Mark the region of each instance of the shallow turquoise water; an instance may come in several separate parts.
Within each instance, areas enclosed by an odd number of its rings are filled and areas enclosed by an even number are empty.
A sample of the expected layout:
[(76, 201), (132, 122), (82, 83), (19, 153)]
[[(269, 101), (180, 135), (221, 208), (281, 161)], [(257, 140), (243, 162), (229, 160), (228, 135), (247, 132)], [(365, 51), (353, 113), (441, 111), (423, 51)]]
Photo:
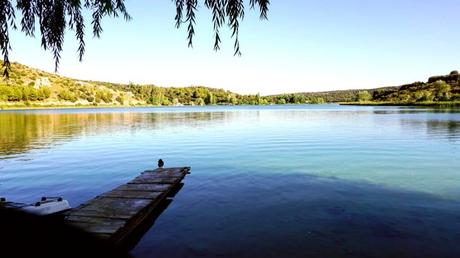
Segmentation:
[(201, 107), (16, 111), (0, 112), (0, 195), (16, 201), (31, 202), (43, 195), (64, 196), (75, 206), (134, 177), (141, 171), (154, 167), (158, 158), (163, 158), (168, 166), (192, 166), (192, 173), (185, 181), (185, 186), (132, 252), (135, 257), (199, 257), (204, 256), (245, 257), (307, 257), (386, 257), (393, 255), (407, 257), (460, 256), (460, 222), (460, 110), (405, 107), (345, 107), (333, 105), (234, 107)]

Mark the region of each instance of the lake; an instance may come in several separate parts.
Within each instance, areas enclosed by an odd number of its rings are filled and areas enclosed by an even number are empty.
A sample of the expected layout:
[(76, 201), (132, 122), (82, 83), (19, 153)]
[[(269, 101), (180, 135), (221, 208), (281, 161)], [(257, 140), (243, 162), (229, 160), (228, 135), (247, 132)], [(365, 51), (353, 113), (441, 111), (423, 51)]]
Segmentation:
[(0, 196), (16, 201), (33, 202), (42, 196), (62, 196), (76, 206), (131, 179), (144, 170), (154, 168), (159, 157), (165, 160), (166, 166), (192, 166), (191, 174), (184, 180), (185, 185), (169, 206), (131, 252), (134, 257), (414, 257), (460, 257), (460, 125), (460, 108), (366, 107), (327, 105), (287, 106), (192, 107), (0, 111)]

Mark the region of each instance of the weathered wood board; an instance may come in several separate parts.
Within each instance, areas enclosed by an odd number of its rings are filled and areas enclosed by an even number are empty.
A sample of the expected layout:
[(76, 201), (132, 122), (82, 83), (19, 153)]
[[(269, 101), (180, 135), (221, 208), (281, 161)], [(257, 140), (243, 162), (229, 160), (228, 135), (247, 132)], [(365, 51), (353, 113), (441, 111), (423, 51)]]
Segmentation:
[(116, 198), (140, 199), (149, 199), (153, 200), (159, 197), (162, 193), (163, 192), (148, 191), (144, 191), (116, 190), (112, 190), (112, 191), (102, 194), (101, 197)]
[(170, 186), (166, 184), (128, 184), (130, 183), (123, 185), (116, 188), (113, 190), (126, 191), (138, 191), (157, 192), (163, 192), (167, 190)]
[(181, 182), (190, 170), (189, 166), (179, 168), (159, 168), (155, 170), (149, 170), (142, 173), (131, 181), (99, 196), (65, 213), (65, 218), (66, 223), (103, 238), (107, 239), (115, 244), (122, 244), (129, 236), (155, 209), (163, 200), (170, 197), (170, 193), (174, 192), (175, 188), (181, 188)]

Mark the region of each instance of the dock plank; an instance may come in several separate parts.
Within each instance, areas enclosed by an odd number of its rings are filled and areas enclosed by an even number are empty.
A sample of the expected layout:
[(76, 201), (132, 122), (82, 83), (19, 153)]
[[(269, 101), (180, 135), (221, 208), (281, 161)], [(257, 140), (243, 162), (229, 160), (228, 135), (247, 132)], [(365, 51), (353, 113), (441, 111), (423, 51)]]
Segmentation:
[(189, 166), (181, 168), (164, 168), (145, 171), (131, 181), (112, 190), (102, 194), (91, 200), (65, 213), (65, 221), (69, 224), (91, 233), (96, 236), (108, 239), (116, 244), (120, 244), (127, 240), (129, 234), (135, 231), (149, 215), (153, 213), (160, 203), (168, 198), (171, 198), (172, 194), (178, 191), (183, 184), (181, 182), (190, 170)]
[(162, 193), (163, 192), (143, 191), (130, 191), (112, 190), (112, 191), (102, 194), (101, 197), (119, 198), (136, 199), (153, 199), (151, 200), (158, 198)]
[(72, 219), (67, 220), (72, 223), (72, 225), (79, 228), (91, 233), (100, 234), (113, 234), (124, 227), (128, 221), (124, 220), (116, 220), (104, 218), (85, 217), (73, 216)]
[[(141, 175), (148, 174), (158, 174), (163, 175), (165, 174), (173, 176), (173, 175), (177, 175), (181, 176), (184, 175), (183, 170), (185, 169), (182, 167), (178, 168), (160, 168), (153, 170), (147, 170), (141, 173)], [(189, 172), (185, 173), (185, 174), (189, 174), (187, 173)], [(186, 168), (189, 169), (191, 168)]]
[(124, 223), (128, 220), (123, 219), (105, 218), (99, 218), (89, 217), (74, 215), (70, 215), (66, 216), (66, 218), (67, 221), (80, 222), (94, 223), (94, 221), (101, 221), (104, 223)]
[(93, 217), (118, 218), (125, 219), (130, 218), (141, 211), (144, 207), (148, 205), (151, 201), (147, 199), (138, 199), (116, 198), (96, 198), (91, 201), (84, 206), (72, 213), (73, 215)]
[(183, 178), (183, 175), (174, 175), (156, 174), (143, 174), (132, 180), (140, 180), (157, 179), (167, 179), (174, 178), (178, 179), (179, 178)]
[(174, 184), (180, 181), (181, 181), (182, 178), (178, 178), (174, 177), (170, 178), (151, 178), (146, 177), (142, 178), (137, 178), (129, 182), (128, 184)]
[(167, 184), (125, 184), (114, 189), (114, 190), (125, 191), (141, 191), (160, 192), (164, 192), (168, 190), (171, 186)]

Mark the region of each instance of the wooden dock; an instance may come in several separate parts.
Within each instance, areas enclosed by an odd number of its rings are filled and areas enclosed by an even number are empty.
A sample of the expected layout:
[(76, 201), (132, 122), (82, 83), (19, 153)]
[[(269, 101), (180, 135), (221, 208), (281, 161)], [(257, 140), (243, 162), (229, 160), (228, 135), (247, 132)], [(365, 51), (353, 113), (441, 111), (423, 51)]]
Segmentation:
[(171, 199), (182, 186), (181, 182), (186, 175), (190, 173), (190, 167), (182, 167), (180, 168), (161, 168), (145, 171), (131, 181), (99, 196), (65, 213), (64, 219), (66, 223), (91, 233), (96, 236), (107, 240), (116, 245), (124, 245), (124, 243), (130, 241), (129, 238), (152, 214), (161, 210), (162, 203)]

